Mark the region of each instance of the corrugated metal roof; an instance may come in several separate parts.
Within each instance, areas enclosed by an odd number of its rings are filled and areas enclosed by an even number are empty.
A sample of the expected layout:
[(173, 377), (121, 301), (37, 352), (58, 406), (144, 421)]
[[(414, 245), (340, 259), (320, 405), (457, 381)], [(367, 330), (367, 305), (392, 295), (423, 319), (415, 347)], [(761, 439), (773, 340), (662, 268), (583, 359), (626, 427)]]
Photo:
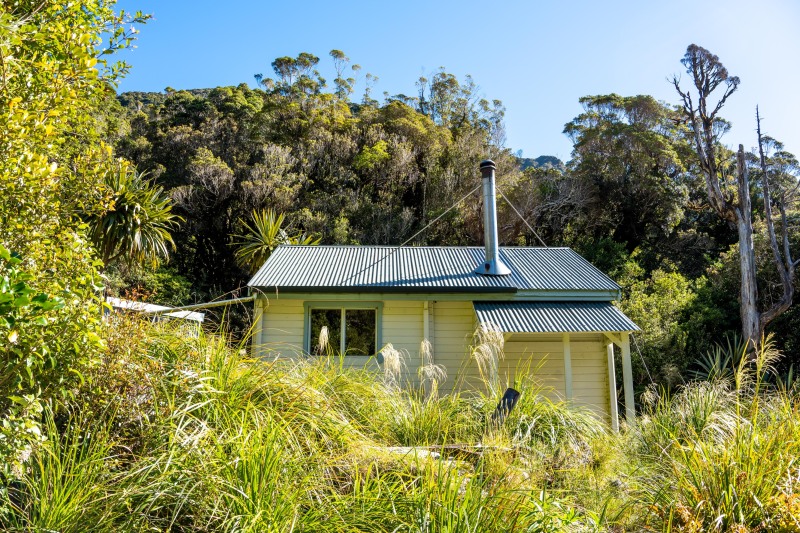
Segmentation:
[(578, 254), (567, 248), (500, 247), (500, 256), (513, 272), (507, 276), (485, 276), (472, 272), (484, 259), (484, 247), (407, 247), (373, 246), (303, 246), (285, 245), (277, 248), (247, 285), (252, 287), (275, 288), (299, 291), (303, 290), (334, 289), (343, 292), (352, 292), (366, 289), (381, 290), (407, 289), (443, 291), (515, 292), (519, 290), (567, 291), (572, 290), (605, 291), (618, 291), (619, 286)]
[(638, 331), (639, 327), (609, 302), (472, 302), (480, 323), (493, 324), (508, 333), (603, 332), (615, 332)]

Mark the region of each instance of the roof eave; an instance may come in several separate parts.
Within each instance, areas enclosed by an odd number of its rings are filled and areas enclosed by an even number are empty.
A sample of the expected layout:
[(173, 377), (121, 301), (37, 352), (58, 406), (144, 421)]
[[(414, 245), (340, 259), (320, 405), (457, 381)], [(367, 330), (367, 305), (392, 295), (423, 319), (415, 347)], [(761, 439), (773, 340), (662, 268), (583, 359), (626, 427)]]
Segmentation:
[(617, 333), (633, 333), (642, 330), (637, 327), (634, 329), (626, 329), (614, 328), (601, 330), (597, 329), (578, 330), (576, 329), (567, 329), (532, 331), (527, 330), (523, 331), (516, 330), (514, 331), (504, 329), (502, 333), (517, 334), (554, 334), (558, 333), (581, 334), (594, 334)]
[(596, 289), (571, 289), (569, 290), (518, 290), (514, 296), (514, 300), (523, 301), (529, 300), (536, 301), (546, 301), (550, 300), (555, 301), (618, 301), (620, 298), (620, 290)]

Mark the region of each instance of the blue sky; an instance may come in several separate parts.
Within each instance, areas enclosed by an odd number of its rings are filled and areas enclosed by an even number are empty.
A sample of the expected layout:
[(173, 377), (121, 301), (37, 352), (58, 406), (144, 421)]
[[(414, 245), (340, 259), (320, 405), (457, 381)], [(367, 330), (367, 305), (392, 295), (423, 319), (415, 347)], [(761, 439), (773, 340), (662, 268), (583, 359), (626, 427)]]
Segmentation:
[(697, 43), (718, 55), (731, 74), (741, 77), (741, 87), (725, 107), (724, 116), (735, 124), (725, 144), (755, 146), (755, 105), (760, 105), (764, 132), (784, 142), (788, 150), (800, 156), (800, 139), (798, 93), (800, 86), (800, 3), (795, 0), (720, 0), (626, 1), (610, 0), (514, 1), (442, 1), (368, 2), (217, 0), (122, 0), (118, 7), (152, 13), (155, 18), (142, 28), (136, 48), (124, 54), (133, 69), (119, 90), (161, 91), (168, 86), (181, 89), (234, 85), (244, 82), (254, 86), (254, 73), (271, 74), (270, 62), (277, 57), (307, 52), (320, 56), (323, 76), (332, 81), (332, 65), (327, 54), (332, 48), (340, 49), (362, 67), (356, 93), (360, 97), (366, 72), (379, 77), (372, 96), (382, 100), (382, 93), (415, 95), (415, 80), (442, 67), (460, 78), (470, 73), (486, 98), (502, 100), (506, 108), (507, 146), (530, 157), (546, 154), (569, 160), (572, 144), (562, 133), (563, 125), (582, 111), (577, 99), (588, 94), (650, 94), (665, 102), (678, 103), (668, 78), (684, 72), (679, 61), (690, 43)]

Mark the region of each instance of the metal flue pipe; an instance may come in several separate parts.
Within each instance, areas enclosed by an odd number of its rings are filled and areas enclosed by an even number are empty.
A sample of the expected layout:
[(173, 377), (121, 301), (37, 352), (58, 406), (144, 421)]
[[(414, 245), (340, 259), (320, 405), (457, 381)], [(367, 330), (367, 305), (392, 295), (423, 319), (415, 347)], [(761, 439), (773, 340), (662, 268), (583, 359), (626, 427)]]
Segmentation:
[(495, 177), (496, 164), (490, 160), (480, 162), (480, 168), (482, 176), (485, 254), (485, 260), (475, 270), (477, 274), (496, 276), (502, 276), (511, 274), (511, 270), (503, 263), (499, 255), (496, 208)]

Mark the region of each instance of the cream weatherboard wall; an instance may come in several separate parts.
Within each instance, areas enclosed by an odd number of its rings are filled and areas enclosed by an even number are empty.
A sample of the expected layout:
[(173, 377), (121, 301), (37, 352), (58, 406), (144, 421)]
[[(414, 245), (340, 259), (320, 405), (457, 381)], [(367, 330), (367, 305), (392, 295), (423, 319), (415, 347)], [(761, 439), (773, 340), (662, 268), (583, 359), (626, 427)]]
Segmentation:
[[(479, 389), (482, 385), (477, 366), (469, 355), (477, 320), (471, 301), (429, 301), (390, 299), (381, 301), (381, 343), (390, 343), (403, 354), (406, 365), (404, 379), (412, 386), (420, 385), (417, 370), (421, 363), (419, 353), (421, 341), (427, 337), (432, 343), (434, 362), (445, 366), (448, 379), (442, 387), (443, 391)], [(505, 357), (500, 366), (501, 383), (512, 385), (517, 382), (523, 372), (531, 372), (545, 395), (553, 399), (567, 399), (567, 378), (564, 359), (564, 337), (560, 334), (506, 334)], [(303, 352), (305, 319), (304, 298), (271, 297), (256, 300), (256, 323), (260, 326), (254, 333), (254, 351), (258, 356), (298, 358)], [(602, 334), (570, 334), (568, 343), (571, 371), (572, 399), (576, 404), (588, 407), (604, 419), (609, 420), (609, 388), (606, 340)], [(375, 359), (361, 356), (351, 356), (344, 359), (345, 366), (356, 367), (368, 363), (378, 370)], [(314, 301), (325, 299), (314, 296)]]
[[(256, 305), (256, 323), (261, 325), (254, 333), (255, 354), (262, 357), (279, 357), (296, 358), (303, 354), (305, 321), (305, 300), (288, 298), (259, 298)], [(382, 302), (381, 322), (382, 326), (381, 339), (383, 344), (391, 343), (403, 356), (405, 363), (404, 380), (416, 385), (418, 381), (417, 369), (420, 365), (419, 351), (421, 342), (424, 337), (423, 310), (424, 303), (420, 301), (390, 300)], [(344, 360), (344, 366), (355, 367), (371, 364), (377, 369), (374, 358), (369, 358), (362, 356), (346, 356)], [(315, 297), (314, 301), (323, 301), (324, 299)], [(340, 300), (329, 300), (336, 303)]]
[[(531, 373), (545, 396), (555, 400), (567, 399), (564, 354), (564, 340), (562, 334), (516, 334), (506, 335), (504, 347), (504, 357), (499, 366), (501, 383), (512, 386), (519, 381), (523, 373)], [(446, 366), (449, 377), (443, 389), (449, 391), (459, 387), (477, 389), (483, 386), (477, 366), (470, 356), (470, 349), (477, 323), (471, 300), (459, 302), (433, 302), (433, 346), (435, 362)], [(604, 419), (609, 419), (609, 389), (607, 365), (607, 339), (601, 334), (571, 333), (569, 337), (572, 374), (572, 400), (577, 404), (589, 408)]]
[[(567, 398), (564, 352), (564, 339), (562, 334), (525, 334), (515, 333), (505, 342), (506, 372), (511, 376), (516, 372), (530, 370), (538, 384), (544, 388), (543, 393), (554, 400)], [(602, 334), (571, 333), (568, 340), (570, 356), (572, 390), (571, 394), (573, 403), (589, 408), (600, 416), (607, 419), (609, 414), (609, 390), (607, 366), (607, 342)]]
[(269, 357), (280, 356), (292, 358), (297, 357), (302, 354), (304, 321), (304, 309), (302, 300), (282, 299), (273, 298), (267, 299), (260, 298), (256, 300), (255, 322), (260, 325), (254, 332), (254, 354), (261, 357)]
[(608, 420), (610, 403), (607, 356), (607, 346), (608, 342), (602, 334), (588, 335), (570, 335), (573, 390), (575, 404), (586, 406)]
[(417, 370), (421, 363), (419, 354), (421, 341), (424, 339), (423, 302), (419, 301), (393, 300), (384, 301), (382, 320), (382, 344), (391, 343), (394, 348), (402, 353), (405, 363), (403, 380), (407, 382), (416, 387), (419, 383)]
[(435, 301), (433, 305), (433, 331), (432, 340), (434, 363), (443, 365), (447, 371), (447, 380), (442, 386), (442, 390), (448, 392), (452, 390), (463, 383), (468, 388), (477, 388), (479, 384), (479, 376), (477, 367), (470, 357), (470, 347), (476, 326), (476, 318), (471, 303), (462, 301), (444, 302)]

